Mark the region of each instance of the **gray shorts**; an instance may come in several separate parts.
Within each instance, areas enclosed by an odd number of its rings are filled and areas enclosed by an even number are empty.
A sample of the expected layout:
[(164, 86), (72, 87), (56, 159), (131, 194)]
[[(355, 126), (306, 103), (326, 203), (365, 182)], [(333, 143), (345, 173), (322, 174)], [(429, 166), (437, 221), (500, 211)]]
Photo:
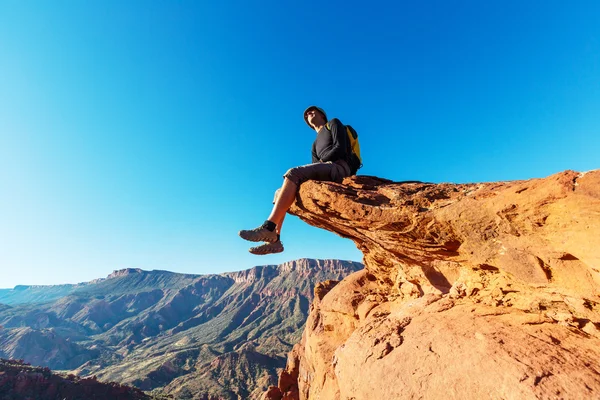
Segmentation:
[(347, 163), (342, 160), (337, 160), (339, 161), (331, 162), (316, 163), (295, 167), (290, 169), (284, 174), (284, 178), (288, 178), (298, 186), (308, 180), (330, 181), (334, 182), (341, 183), (344, 178), (351, 175), (350, 169)]
[[(350, 176), (351, 172), (350, 168), (346, 162), (342, 160), (332, 162), (314, 163), (296, 167), (290, 169), (282, 176), (299, 185), (308, 180), (328, 181), (340, 183), (342, 182), (344, 178)], [(275, 203), (279, 193), (277, 189), (273, 202)]]

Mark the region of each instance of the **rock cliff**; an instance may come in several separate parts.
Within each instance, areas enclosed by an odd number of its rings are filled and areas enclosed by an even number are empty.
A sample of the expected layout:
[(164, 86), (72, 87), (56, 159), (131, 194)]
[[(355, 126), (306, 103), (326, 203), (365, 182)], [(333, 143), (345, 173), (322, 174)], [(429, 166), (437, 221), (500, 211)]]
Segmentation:
[(309, 181), (303, 184), (291, 212), (311, 224), (352, 240), (364, 254), (365, 268), (342, 280), (319, 283), (302, 338), (289, 355), (286, 369), (281, 373), (278, 387), (271, 387), (264, 399), (361, 399), (600, 398), (600, 169), (584, 173), (566, 171), (543, 179), (475, 184), (433, 184), (391, 181), (365, 176), (347, 178), (342, 184)]

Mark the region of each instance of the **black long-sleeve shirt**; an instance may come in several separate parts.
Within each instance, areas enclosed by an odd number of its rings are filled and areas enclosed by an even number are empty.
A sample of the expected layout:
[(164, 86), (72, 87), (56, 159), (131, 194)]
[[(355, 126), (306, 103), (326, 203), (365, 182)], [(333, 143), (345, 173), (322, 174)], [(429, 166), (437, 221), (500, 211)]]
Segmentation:
[(312, 161), (313, 163), (343, 160), (348, 161), (348, 150), (349, 146), (348, 141), (348, 137), (346, 132), (346, 128), (336, 117), (329, 122), (330, 130), (324, 125), (318, 132), (317, 137), (312, 147)]

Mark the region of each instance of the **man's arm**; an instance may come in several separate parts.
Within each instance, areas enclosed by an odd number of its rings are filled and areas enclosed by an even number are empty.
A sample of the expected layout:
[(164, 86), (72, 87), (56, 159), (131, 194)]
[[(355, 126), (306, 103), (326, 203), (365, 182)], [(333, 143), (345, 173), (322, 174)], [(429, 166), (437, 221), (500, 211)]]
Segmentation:
[(316, 153), (316, 141), (315, 141), (312, 146), (312, 163), (319, 163), (320, 161)]
[(329, 122), (332, 141), (331, 145), (323, 150), (321, 154), (321, 161), (326, 162), (328, 161), (347, 160), (347, 143), (348, 139), (345, 126), (336, 117)]

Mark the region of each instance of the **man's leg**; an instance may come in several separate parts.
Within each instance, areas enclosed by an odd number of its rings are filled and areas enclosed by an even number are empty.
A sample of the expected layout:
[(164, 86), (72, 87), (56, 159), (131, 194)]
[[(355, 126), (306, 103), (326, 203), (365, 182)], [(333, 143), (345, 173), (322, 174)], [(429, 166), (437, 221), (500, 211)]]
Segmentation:
[(278, 242), (282, 224), (286, 213), (294, 201), (298, 186), (288, 178), (285, 178), (281, 189), (273, 207), (271, 214), (264, 224), (257, 228), (252, 230), (243, 230), (239, 232), (240, 237), (246, 240), (257, 242), (262, 241), (270, 243)]
[(293, 168), (287, 171), (285, 175), (283, 184), (276, 199), (271, 213), (263, 225), (253, 230), (243, 230), (239, 232), (240, 237), (246, 240), (257, 242), (262, 241), (268, 243), (249, 249), (252, 254), (266, 254), (275, 253), (283, 251), (283, 246), (279, 237), (285, 216), (295, 199), (299, 187), (301, 183), (311, 179), (325, 181), (341, 182), (342, 178), (350, 173), (347, 166), (343, 167), (337, 164), (329, 163), (316, 163)]
[(282, 233), (281, 232), (282, 227), (285, 217), (286, 214), (284, 214), (284, 216), (282, 218), (280, 223), (278, 224), (277, 225), (276, 232), (278, 236)]
[[(284, 251), (283, 243), (279, 240), (281, 232), (286, 213), (284, 213), (282, 217), (280, 222), (276, 225), (275, 231), (277, 235), (278, 241), (270, 243), (265, 243), (259, 246), (249, 248), (249, 250), (252, 254), (261, 255), (277, 253)], [(282, 190), (281, 188), (277, 190), (275, 200), (274, 198), (273, 204), (276, 203)]]
[(285, 178), (279, 195), (276, 201), (268, 220), (276, 224), (277, 228), (277, 232), (280, 233), (282, 224), (286, 214), (288, 210), (294, 202), (298, 188), (298, 186), (288, 178)]
[[(284, 219), (287, 212), (295, 200), (299, 185), (295, 183), (292, 179), (288, 178), (287, 175), (295, 176), (300, 176), (301, 182), (309, 179), (326, 180), (341, 182), (343, 178), (350, 175), (350, 170), (345, 162), (343, 166), (330, 163), (319, 163), (295, 168), (288, 171), (284, 177), (284, 182), (275, 200), (275, 204), (269, 217), (268, 220), (276, 224), (276, 234), (280, 235)], [(296, 172), (299, 170), (303, 172)]]

